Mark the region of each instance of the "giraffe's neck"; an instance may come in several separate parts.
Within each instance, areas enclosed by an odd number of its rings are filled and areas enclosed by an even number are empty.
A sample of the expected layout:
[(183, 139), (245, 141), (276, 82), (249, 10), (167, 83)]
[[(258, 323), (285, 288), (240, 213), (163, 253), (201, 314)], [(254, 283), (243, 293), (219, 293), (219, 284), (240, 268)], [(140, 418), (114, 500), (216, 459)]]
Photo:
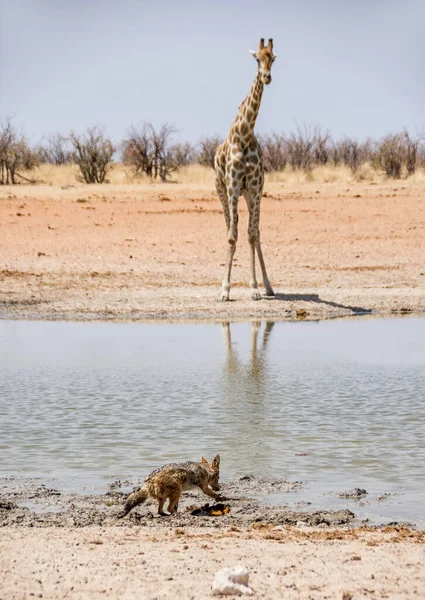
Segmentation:
[(237, 116), (231, 128), (231, 137), (234, 133), (237, 137), (237, 142), (243, 147), (248, 146), (252, 137), (261, 102), (264, 87), (259, 70), (257, 71), (250, 92), (240, 106)]

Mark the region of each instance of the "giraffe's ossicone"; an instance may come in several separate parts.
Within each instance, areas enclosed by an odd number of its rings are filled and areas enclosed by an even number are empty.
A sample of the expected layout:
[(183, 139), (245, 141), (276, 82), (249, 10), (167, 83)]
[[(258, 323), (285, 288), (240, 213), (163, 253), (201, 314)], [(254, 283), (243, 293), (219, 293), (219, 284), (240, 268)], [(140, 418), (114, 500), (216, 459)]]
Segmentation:
[(258, 68), (249, 94), (241, 104), (228, 136), (222, 144), (217, 148), (215, 157), (216, 189), (223, 207), (228, 237), (228, 248), (224, 278), (221, 290), (221, 301), (229, 300), (231, 269), (238, 236), (238, 199), (242, 195), (246, 198), (249, 214), (248, 238), (250, 246), (252, 299), (257, 300), (261, 298), (255, 272), (255, 256), (257, 252), (262, 274), (266, 296), (275, 296), (268, 278), (260, 244), (259, 224), (260, 206), (264, 183), (264, 171), (261, 148), (254, 134), (254, 128), (261, 102), (264, 86), (271, 82), (271, 68), (276, 56), (273, 52), (273, 40), (269, 39), (267, 47), (264, 43), (261, 38), (257, 52), (251, 51), (257, 62)]

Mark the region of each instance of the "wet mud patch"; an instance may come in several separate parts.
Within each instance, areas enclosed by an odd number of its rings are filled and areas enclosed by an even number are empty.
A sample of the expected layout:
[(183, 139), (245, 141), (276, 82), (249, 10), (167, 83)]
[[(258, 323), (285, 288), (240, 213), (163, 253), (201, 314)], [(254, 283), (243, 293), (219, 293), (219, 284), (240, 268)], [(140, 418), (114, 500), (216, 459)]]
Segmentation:
[(293, 510), (287, 505), (264, 505), (263, 499), (273, 493), (296, 492), (302, 488), (301, 482), (290, 482), (284, 479), (262, 478), (247, 476), (221, 485), (221, 499), (231, 508), (228, 513), (215, 517), (190, 514), (194, 506), (201, 506), (205, 504), (205, 497), (202, 493), (190, 492), (184, 494), (179, 505), (179, 512), (172, 516), (160, 517), (156, 516), (157, 504), (151, 500), (136, 508), (124, 519), (119, 518), (126, 498), (130, 489), (122, 490), (131, 484), (130, 480), (112, 482), (104, 494), (79, 494), (61, 490), (45, 485), (41, 479), (5, 478), (0, 480), (0, 526), (37, 527), (67, 527), (78, 528), (96, 525), (116, 527), (133, 525), (159, 529), (167, 529), (171, 527), (188, 527), (192, 526), (219, 529), (251, 527), (255, 524), (319, 526), (323, 527), (345, 525), (352, 523), (356, 515), (348, 509), (334, 511), (330, 510)]

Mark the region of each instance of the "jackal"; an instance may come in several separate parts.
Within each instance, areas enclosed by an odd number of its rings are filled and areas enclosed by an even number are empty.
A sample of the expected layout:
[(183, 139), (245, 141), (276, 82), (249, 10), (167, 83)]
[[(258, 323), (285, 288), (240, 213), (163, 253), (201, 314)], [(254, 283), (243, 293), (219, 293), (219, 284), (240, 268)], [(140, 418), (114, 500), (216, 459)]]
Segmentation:
[(130, 510), (150, 497), (158, 500), (158, 515), (164, 515), (163, 507), (167, 498), (169, 499), (168, 508), (169, 514), (177, 511), (179, 500), (182, 492), (195, 488), (199, 488), (207, 495), (215, 499), (220, 497), (214, 492), (219, 490), (219, 474), (220, 456), (217, 454), (210, 464), (203, 456), (200, 462), (171, 463), (153, 471), (146, 478), (143, 486), (138, 490), (130, 494), (127, 498), (124, 510), (120, 517), (124, 517)]

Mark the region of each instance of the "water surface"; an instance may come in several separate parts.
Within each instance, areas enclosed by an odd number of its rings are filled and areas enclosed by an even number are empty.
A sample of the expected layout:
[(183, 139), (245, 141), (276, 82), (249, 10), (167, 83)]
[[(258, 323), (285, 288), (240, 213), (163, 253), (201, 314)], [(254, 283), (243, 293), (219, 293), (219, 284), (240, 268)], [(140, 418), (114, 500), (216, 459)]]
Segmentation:
[(210, 457), (221, 452), (223, 480), (247, 473), (307, 481), (305, 499), (333, 503), (329, 492), (346, 490), (356, 486), (368, 489), (370, 499), (384, 493), (396, 494), (372, 509), (390, 518), (408, 518), (425, 523), (422, 507), (425, 501), (425, 319), (373, 319), (339, 321), (218, 325), (214, 324), (138, 324), (0, 321), (0, 475), (53, 477), (78, 488), (102, 484), (116, 478), (142, 476), (151, 469), (171, 461)]

